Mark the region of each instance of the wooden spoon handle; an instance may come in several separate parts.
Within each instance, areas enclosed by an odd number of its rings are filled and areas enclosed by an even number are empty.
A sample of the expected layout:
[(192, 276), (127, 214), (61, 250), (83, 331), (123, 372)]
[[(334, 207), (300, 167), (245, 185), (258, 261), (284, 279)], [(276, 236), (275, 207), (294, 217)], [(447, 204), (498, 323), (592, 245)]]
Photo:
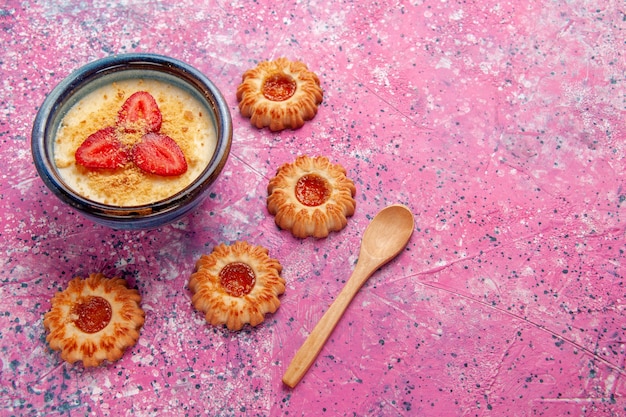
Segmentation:
[(373, 271), (368, 271), (363, 268), (359, 268), (358, 262), (357, 266), (349, 279), (337, 297), (324, 314), (295, 355), (287, 369), (283, 377), (283, 382), (289, 387), (294, 388), (306, 373), (315, 360), (353, 298), (356, 294), (362, 285)]

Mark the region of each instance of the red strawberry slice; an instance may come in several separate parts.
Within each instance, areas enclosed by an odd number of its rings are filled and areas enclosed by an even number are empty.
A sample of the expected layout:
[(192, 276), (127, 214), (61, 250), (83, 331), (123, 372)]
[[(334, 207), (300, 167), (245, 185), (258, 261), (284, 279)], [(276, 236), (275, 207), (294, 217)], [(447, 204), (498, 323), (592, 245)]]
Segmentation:
[(112, 169), (122, 167), (128, 160), (128, 152), (116, 135), (115, 127), (108, 127), (91, 134), (79, 147), (75, 153), (76, 163), (88, 168), (105, 168)]
[(181, 149), (173, 139), (166, 135), (159, 133), (147, 133), (141, 139), (141, 141), (136, 143), (131, 150), (131, 157), (134, 163), (141, 169), (146, 172), (163, 176), (174, 176), (182, 174), (187, 170), (188, 166), (184, 155)]
[(138, 91), (131, 95), (123, 104), (118, 114), (117, 123), (124, 131), (131, 133), (143, 133), (156, 132), (160, 130), (162, 122), (162, 115), (155, 99), (150, 93), (143, 91)]

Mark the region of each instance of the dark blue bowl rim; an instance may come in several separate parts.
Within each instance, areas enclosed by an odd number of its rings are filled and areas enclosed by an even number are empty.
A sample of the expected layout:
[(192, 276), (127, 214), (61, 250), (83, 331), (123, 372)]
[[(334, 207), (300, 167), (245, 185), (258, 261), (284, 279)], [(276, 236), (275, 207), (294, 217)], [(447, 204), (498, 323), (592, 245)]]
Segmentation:
[[(57, 196), (74, 208), (97, 220), (102, 219), (109, 223), (158, 222), (157, 218), (165, 217), (166, 221), (178, 216), (173, 212), (180, 211), (181, 215), (187, 212), (202, 195), (206, 188), (217, 179), (227, 160), (232, 140), (232, 121), (227, 103), (219, 90), (211, 80), (195, 68), (177, 59), (156, 54), (142, 53), (131, 53), (106, 57), (89, 63), (76, 70), (57, 85), (48, 95), (38, 111), (33, 126), (31, 148), (36, 169), (47, 187)], [(65, 186), (56, 172), (53, 155), (49, 155), (49, 148), (46, 143), (48, 137), (52, 137), (55, 133), (48, 130), (49, 124), (64, 101), (69, 99), (73, 93), (94, 79), (107, 74), (130, 69), (164, 72), (178, 77), (203, 96), (214, 112), (216, 123), (217, 146), (210, 162), (198, 178), (186, 188), (166, 199), (146, 205), (122, 207), (104, 204), (85, 199)]]

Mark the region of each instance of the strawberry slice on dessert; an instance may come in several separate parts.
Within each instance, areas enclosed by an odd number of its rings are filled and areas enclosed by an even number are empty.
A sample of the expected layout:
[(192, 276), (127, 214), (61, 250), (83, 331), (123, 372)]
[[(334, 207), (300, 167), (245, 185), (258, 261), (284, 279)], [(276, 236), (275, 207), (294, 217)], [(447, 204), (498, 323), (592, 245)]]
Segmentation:
[(173, 176), (180, 175), (187, 171), (188, 166), (183, 152), (176, 142), (168, 136), (160, 133), (147, 133), (131, 148), (131, 157), (133, 162), (142, 170), (149, 173), (164, 176)]
[(145, 91), (138, 91), (131, 95), (123, 104), (118, 113), (117, 121), (117, 125), (127, 132), (132, 133), (145, 133), (156, 132), (160, 130), (162, 122), (162, 115), (156, 101), (152, 95)]
[(116, 135), (116, 131), (114, 127), (108, 127), (91, 134), (79, 147), (75, 153), (75, 159), (78, 164), (88, 168), (100, 168), (113, 169), (124, 166), (128, 159), (128, 152)]

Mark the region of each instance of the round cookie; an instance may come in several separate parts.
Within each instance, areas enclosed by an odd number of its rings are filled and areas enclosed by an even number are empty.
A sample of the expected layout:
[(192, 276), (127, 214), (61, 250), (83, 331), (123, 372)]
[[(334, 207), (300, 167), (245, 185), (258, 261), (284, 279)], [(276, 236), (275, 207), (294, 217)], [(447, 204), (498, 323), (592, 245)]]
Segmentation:
[(272, 61), (266, 61), (259, 63), (257, 67), (247, 70), (242, 77), (242, 82), (237, 89), (237, 97), (241, 114), (245, 117), (249, 117), (252, 124), (259, 128), (269, 127), (273, 132), (288, 128), (295, 129), (302, 127), (305, 122), (312, 119), (317, 113), (318, 105), (322, 102), (323, 94), (318, 76), (309, 70), (305, 64), (299, 61), (291, 61), (286, 58), (282, 57)]
[(353, 198), (356, 192), (355, 184), (346, 175), (346, 171), (340, 164), (333, 164), (324, 156), (311, 157), (304, 155), (296, 158), (293, 163), (284, 164), (278, 168), (276, 176), (269, 181), (267, 203), (268, 211), (275, 216), (275, 222), (280, 228), (291, 231), (295, 237), (304, 238), (311, 236), (318, 238), (325, 238), (332, 231), (339, 231), (347, 225), (347, 217), (353, 216), (357, 202)]
[(62, 359), (72, 364), (80, 360), (85, 367), (99, 366), (104, 360), (112, 362), (121, 358), (126, 349), (136, 344), (140, 330), (144, 323), (145, 314), (139, 305), (141, 298), (137, 290), (128, 288), (125, 280), (121, 278), (106, 278), (102, 273), (93, 273), (84, 279), (77, 277), (70, 281), (66, 289), (54, 295), (51, 301), (51, 309), (44, 316), (44, 326), (48, 332), (46, 339), (51, 349), (60, 351)]
[(192, 293), (192, 303), (196, 309), (204, 313), (207, 322), (215, 326), (224, 325), (231, 330), (241, 330), (246, 323), (254, 327), (263, 322), (266, 313), (274, 313), (280, 305), (278, 296), (285, 292), (285, 281), (280, 275), (282, 267), (278, 260), (270, 258), (266, 248), (252, 245), (244, 241), (238, 241), (229, 246), (224, 244), (217, 245), (211, 254), (201, 256), (196, 264), (196, 271), (190, 276), (189, 287)]

